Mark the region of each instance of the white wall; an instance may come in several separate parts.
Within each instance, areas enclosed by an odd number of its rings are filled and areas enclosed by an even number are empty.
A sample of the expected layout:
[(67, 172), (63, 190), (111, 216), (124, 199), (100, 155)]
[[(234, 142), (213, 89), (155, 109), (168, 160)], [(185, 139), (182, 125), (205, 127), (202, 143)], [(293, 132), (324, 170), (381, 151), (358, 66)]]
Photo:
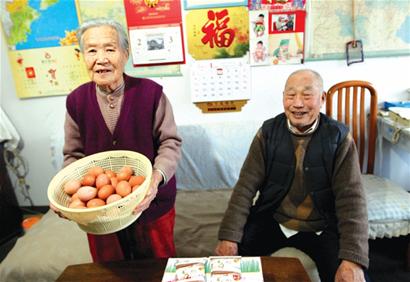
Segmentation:
[[(281, 99), (281, 93), (285, 80), (291, 71), (301, 68), (312, 68), (321, 73), (324, 79), (326, 89), (332, 85), (343, 80), (354, 79), (371, 81), (379, 92), (379, 102), (386, 101), (410, 100), (410, 94), (405, 91), (410, 88), (409, 76), (410, 70), (410, 57), (366, 59), (364, 63), (353, 64), (347, 68), (345, 61), (327, 61), (309, 62), (302, 65), (252, 67), (252, 97), (240, 112), (236, 113), (210, 114), (203, 114), (195, 105), (190, 102), (189, 81), (187, 76), (189, 64), (182, 66), (183, 77), (171, 77), (154, 79), (164, 86), (164, 90), (173, 106), (176, 121), (178, 125), (196, 123), (227, 121), (264, 120), (282, 112)], [(54, 163), (55, 159), (54, 155), (62, 152), (53, 152), (51, 146), (53, 138), (60, 138), (64, 121), (65, 107), (65, 96), (37, 98), (21, 100), (17, 98), (9, 64), (6, 46), (2, 34), (1, 39), (1, 80), (0, 105), (14, 124), (24, 141), (24, 147), (21, 154), (28, 164), (29, 172), (26, 179), (31, 188), (30, 194), (35, 205), (48, 205), (47, 194), (47, 185), (57, 170)], [(402, 158), (391, 157), (383, 163), (388, 177), (393, 178), (404, 186), (410, 191), (410, 181), (408, 177), (408, 171), (402, 171), (409, 168), (408, 158), (403, 159), (401, 151), (395, 154)], [(24, 201), (17, 188), (16, 192), (20, 205), (29, 205), (29, 201)], [(393, 174), (399, 171), (399, 177)]]

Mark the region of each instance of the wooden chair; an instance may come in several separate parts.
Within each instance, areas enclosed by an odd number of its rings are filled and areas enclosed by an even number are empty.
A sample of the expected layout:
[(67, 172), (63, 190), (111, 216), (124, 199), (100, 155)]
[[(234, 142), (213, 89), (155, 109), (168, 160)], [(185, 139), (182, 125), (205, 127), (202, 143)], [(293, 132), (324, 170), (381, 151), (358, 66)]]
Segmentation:
[[(374, 170), (375, 153), (377, 129), (377, 93), (374, 87), (369, 82), (363, 81), (344, 81), (333, 86), (328, 90), (326, 100), (326, 114), (334, 118), (333, 111), (333, 97), (337, 92), (337, 120), (346, 124), (349, 128), (358, 149), (361, 171), (372, 174)], [(369, 102), (369, 94), (370, 96), (370, 104), (369, 123), (367, 124), (366, 102)], [(366, 151), (367, 148), (367, 167), (364, 166), (364, 158)], [(366, 138), (367, 140), (367, 147), (366, 144)]]
[[(358, 150), (363, 182), (367, 198), (369, 214), (369, 239), (399, 236), (406, 236), (410, 239), (410, 219), (409, 208), (402, 212), (403, 202), (406, 206), (410, 205), (410, 193), (407, 193), (404, 188), (382, 177), (373, 175), (375, 159), (375, 155), (377, 128), (377, 92), (371, 83), (364, 81), (352, 80), (338, 83), (334, 85), (327, 91), (326, 102), (326, 114), (331, 117), (334, 118), (348, 126), (353, 137)], [(402, 228), (398, 231), (392, 230), (392, 234), (386, 234), (379, 232), (371, 232), (373, 227), (378, 228), (387, 220), (394, 220), (407, 226), (406, 231)], [(378, 213), (393, 210), (393, 214), (398, 211), (402, 214), (406, 214), (403, 218), (397, 219), (387, 218), (383, 213), (383, 218), (379, 218)], [(407, 268), (410, 269), (410, 241), (408, 245), (406, 264)], [(336, 95), (337, 105), (332, 104)], [(369, 107), (369, 112), (367, 115), (367, 107)]]

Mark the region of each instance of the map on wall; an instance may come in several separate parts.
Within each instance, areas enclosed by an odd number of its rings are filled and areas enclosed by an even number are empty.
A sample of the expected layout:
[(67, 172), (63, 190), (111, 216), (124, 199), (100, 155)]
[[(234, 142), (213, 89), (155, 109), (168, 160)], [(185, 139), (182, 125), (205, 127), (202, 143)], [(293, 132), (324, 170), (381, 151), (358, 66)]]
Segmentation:
[(78, 20), (74, 1), (56, 0), (28, 1), (2, 1), (6, 12), (3, 22), (3, 27), (6, 34), (9, 47), (14, 50), (21, 50), (35, 48), (55, 47), (61, 45), (60, 40), (67, 36), (65, 32), (75, 31), (78, 26)]
[(0, 2), (2, 28), (4, 32), (8, 47), (10, 64), (15, 82), (17, 97), (26, 98), (57, 95), (65, 95), (89, 79), (83, 60), (80, 54), (75, 35), (75, 31), (78, 27), (78, 22), (76, 6), (74, 0), (14, 0)]
[[(410, 55), (410, 1), (406, 0), (362, 0), (360, 1), (355, 1), (355, 40), (362, 40), (365, 57), (400, 55)], [(308, 9), (307, 55), (307, 59), (341, 59), (345, 58), (345, 44), (353, 39), (352, 8), (352, 0), (327, 1), (323, 0), (312, 0), (307, 2), (310, 6)]]

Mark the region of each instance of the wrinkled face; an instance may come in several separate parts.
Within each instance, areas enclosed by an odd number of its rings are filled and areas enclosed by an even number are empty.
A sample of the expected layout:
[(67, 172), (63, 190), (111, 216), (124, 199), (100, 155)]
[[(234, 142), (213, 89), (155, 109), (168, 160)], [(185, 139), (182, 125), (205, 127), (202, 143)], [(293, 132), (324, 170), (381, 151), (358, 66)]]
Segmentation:
[(120, 47), (118, 35), (115, 29), (109, 26), (91, 27), (85, 31), (82, 37), (83, 45), (83, 52), (85, 61), (91, 80), (95, 82), (98, 86), (107, 91), (112, 91), (122, 84), (123, 80), (123, 74), (125, 65), (128, 59), (128, 51), (124, 50)]
[(302, 71), (288, 77), (283, 95), (283, 102), (285, 113), (291, 124), (300, 131), (303, 132), (312, 125), (319, 115), (321, 107), (325, 100), (325, 93), (323, 92), (320, 80), (312, 73), (308, 71)]

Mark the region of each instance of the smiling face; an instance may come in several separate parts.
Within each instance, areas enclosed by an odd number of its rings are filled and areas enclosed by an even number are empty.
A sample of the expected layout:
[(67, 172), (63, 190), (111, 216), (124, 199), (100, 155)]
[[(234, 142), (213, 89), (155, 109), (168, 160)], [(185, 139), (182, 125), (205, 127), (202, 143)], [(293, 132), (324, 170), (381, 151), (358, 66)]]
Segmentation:
[(291, 124), (300, 131), (303, 132), (311, 126), (318, 117), (320, 113), (320, 109), (325, 100), (325, 92), (324, 94), (321, 78), (312, 72), (307, 70), (303, 70), (293, 74), (288, 78), (283, 95), (283, 102), (285, 113)]
[(93, 81), (102, 89), (108, 92), (110, 92), (114, 90), (123, 83), (123, 78), (124, 68), (128, 58), (128, 51), (121, 48), (116, 30), (112, 27), (103, 25), (104, 26), (92, 27), (85, 31), (82, 37), (84, 59), (91, 79)]

